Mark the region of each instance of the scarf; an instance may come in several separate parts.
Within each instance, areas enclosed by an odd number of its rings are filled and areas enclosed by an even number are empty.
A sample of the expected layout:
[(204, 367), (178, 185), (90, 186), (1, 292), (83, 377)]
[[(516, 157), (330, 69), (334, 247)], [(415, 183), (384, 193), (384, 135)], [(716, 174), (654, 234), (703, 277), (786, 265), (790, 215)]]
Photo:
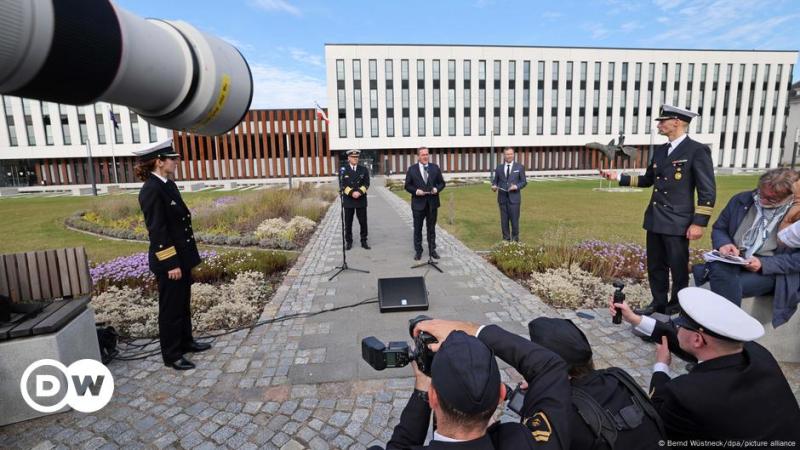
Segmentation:
[(760, 194), (756, 191), (753, 195), (756, 212), (756, 217), (752, 225), (744, 234), (742, 244), (745, 250), (743, 257), (748, 259), (761, 249), (770, 234), (781, 221), (788, 210), (792, 205), (791, 196), (785, 203), (769, 207), (765, 207), (760, 203)]

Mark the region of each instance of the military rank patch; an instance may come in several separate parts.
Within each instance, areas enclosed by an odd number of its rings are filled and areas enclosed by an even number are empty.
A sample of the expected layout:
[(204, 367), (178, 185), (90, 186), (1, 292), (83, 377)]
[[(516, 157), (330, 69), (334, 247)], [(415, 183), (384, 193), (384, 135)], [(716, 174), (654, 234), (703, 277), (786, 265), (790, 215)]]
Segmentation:
[(523, 422), (528, 429), (531, 430), (532, 436), (537, 442), (548, 442), (552, 433), (552, 428), (546, 415), (543, 411), (539, 411), (531, 417), (524, 420)]

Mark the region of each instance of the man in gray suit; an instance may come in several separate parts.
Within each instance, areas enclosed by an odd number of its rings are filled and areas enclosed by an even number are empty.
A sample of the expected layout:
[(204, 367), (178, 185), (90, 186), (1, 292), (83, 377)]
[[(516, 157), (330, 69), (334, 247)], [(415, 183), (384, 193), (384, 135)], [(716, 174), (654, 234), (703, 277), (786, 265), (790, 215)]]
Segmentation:
[[(521, 191), (527, 183), (523, 165), (515, 161), (515, 154), (514, 149), (509, 147), (504, 150), (504, 162), (498, 165), (494, 173), (491, 189), (498, 193), (498, 201), (500, 212), (503, 239), (507, 241), (519, 241), (519, 221), (521, 201)], [(509, 231), (509, 221), (511, 226)]]

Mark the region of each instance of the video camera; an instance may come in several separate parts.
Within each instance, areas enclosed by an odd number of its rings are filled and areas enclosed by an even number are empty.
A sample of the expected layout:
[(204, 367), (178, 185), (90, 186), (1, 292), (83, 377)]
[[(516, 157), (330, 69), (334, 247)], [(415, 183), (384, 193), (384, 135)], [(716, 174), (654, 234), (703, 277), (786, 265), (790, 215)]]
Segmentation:
[(362, 359), (376, 370), (383, 370), (387, 368), (397, 368), (406, 366), (412, 361), (416, 361), (418, 369), (430, 377), (432, 364), (435, 353), (429, 349), (429, 345), (438, 342), (435, 337), (425, 332), (421, 332), (414, 338), (413, 333), (414, 329), (418, 323), (427, 320), (432, 320), (429, 316), (421, 315), (409, 320), (409, 333), (414, 341), (414, 350), (410, 349), (409, 344), (403, 341), (388, 342), (388, 346), (374, 336), (365, 337), (362, 341)]

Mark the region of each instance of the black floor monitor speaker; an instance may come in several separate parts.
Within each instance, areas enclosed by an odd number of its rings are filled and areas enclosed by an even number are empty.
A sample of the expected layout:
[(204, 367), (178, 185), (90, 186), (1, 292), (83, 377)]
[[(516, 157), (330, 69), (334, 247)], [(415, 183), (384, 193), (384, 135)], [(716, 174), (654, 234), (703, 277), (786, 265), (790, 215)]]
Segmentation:
[(421, 310), (427, 310), (429, 306), (427, 292), (424, 277), (420, 276), (414, 277), (384, 278), (378, 279), (378, 292), (380, 312), (386, 312)]

